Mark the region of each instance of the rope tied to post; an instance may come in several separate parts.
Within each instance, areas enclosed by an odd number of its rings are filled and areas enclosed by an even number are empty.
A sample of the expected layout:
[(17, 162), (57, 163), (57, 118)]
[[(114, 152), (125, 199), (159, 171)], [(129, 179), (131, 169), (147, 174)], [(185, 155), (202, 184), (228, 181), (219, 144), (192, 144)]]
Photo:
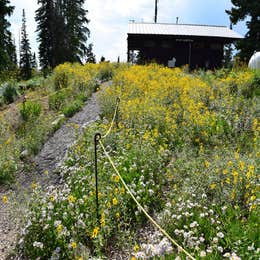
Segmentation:
[(155, 221), (144, 208), (138, 201), (130, 189), (125, 182), (122, 176), (119, 172), (114, 162), (109, 154), (106, 149), (102, 141), (102, 139), (107, 137), (110, 133), (113, 127), (117, 114), (120, 100), (118, 97), (117, 100), (114, 114), (110, 127), (104, 136), (103, 136), (99, 133), (96, 134), (94, 139), (95, 145), (95, 165), (96, 187), (96, 194), (97, 216), (97, 220), (99, 220), (98, 205), (98, 182), (97, 161), (97, 146), (99, 143), (104, 153), (121, 182), (128, 193), (134, 201), (138, 207), (138, 209), (142, 211), (147, 218), (163, 235), (169, 239), (169, 241), (179, 249), (179, 251), (184, 253), (188, 257), (193, 260), (195, 260), (195, 258), (180, 245)]
[(106, 138), (110, 133), (113, 127), (115, 121), (118, 114), (119, 105), (120, 101), (120, 99), (121, 98), (117, 97), (116, 102), (116, 106), (115, 108), (113, 117), (109, 128), (105, 135), (102, 136), (102, 138)]

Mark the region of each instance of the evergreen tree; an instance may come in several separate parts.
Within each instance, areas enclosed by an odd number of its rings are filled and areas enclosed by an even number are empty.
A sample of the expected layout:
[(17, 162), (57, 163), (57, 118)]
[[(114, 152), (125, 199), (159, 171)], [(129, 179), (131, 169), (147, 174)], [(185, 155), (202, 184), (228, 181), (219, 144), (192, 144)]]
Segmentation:
[(37, 65), (36, 53), (34, 52), (31, 58), (31, 65), (32, 69), (38, 70), (37, 69), (38, 66)]
[(236, 24), (238, 21), (243, 20), (248, 17), (250, 19), (247, 23), (248, 32), (246, 33), (245, 38), (238, 42), (236, 46), (239, 50), (239, 57), (243, 60), (248, 61), (254, 52), (260, 50), (260, 2), (255, 0), (230, 0), (234, 6), (229, 10), (225, 11), (230, 15), (230, 19), (233, 24)]
[(89, 45), (87, 49), (86, 58), (87, 56), (86, 61), (88, 63), (96, 63), (96, 58), (93, 52), (93, 45), (92, 43), (90, 44)]
[(49, 69), (55, 67), (56, 63), (55, 61), (54, 34), (55, 21), (54, 10), (54, 5), (53, 0), (38, 0), (38, 4), (41, 6), (36, 10), (36, 14), (35, 19), (37, 23), (37, 28), (36, 32), (38, 32), (38, 36), (37, 40), (39, 41), (39, 49), (40, 65), (44, 71)]
[(82, 61), (87, 53), (88, 49), (87, 42), (88, 36), (89, 38), (90, 32), (86, 25), (90, 22), (86, 17), (88, 11), (84, 9), (84, 4), (85, 0), (64, 0), (64, 12), (66, 31), (66, 39), (67, 55), (66, 60), (72, 62), (82, 62)]
[(225, 68), (231, 68), (232, 66), (233, 51), (233, 47), (232, 44), (226, 44), (224, 47), (224, 60), (223, 64)]
[[(233, 51), (234, 50), (233, 48), (233, 44), (231, 43), (224, 45), (224, 60), (223, 64), (225, 68), (232, 68)], [(231, 27), (233, 27), (232, 23), (231, 22), (230, 27), (231, 31), (233, 28)]]
[(39, 48), (40, 64), (43, 69), (53, 68), (59, 64), (67, 61), (72, 62), (82, 62), (88, 50), (87, 41), (89, 35), (89, 31), (87, 25), (89, 21), (86, 17), (87, 12), (83, 7), (85, 0), (38, 0), (39, 8), (36, 12), (37, 31), (38, 33)]
[(32, 72), (31, 57), (32, 57), (30, 45), (27, 32), (26, 31), (26, 22), (25, 11), (23, 8), (22, 20), (21, 37), (20, 56), (20, 75), (23, 79), (27, 80), (27, 79), (31, 78)]
[(8, 0), (0, 0), (0, 72), (4, 70), (8, 70), (12, 69), (16, 67), (15, 60), (16, 62), (16, 52), (11, 33), (9, 30), (10, 24), (7, 19), (6, 16), (11, 16), (12, 12), (13, 12), (14, 8), (13, 6), (10, 6), (10, 1)]

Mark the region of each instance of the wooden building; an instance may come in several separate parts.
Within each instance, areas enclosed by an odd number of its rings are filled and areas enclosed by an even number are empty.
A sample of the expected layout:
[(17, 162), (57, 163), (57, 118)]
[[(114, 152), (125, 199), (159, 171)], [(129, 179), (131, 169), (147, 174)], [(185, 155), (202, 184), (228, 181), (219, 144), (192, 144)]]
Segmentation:
[(224, 45), (232, 43), (237, 40), (243, 38), (242, 36), (227, 27), (221, 26), (196, 25), (178, 24), (148, 23), (133, 23), (135, 22), (129, 24), (127, 43), (128, 41), (128, 62), (135, 62), (144, 63), (155, 62), (166, 65), (171, 64), (178, 66), (189, 65), (190, 69), (201, 68), (214, 69), (222, 66), (222, 64), (224, 53)]

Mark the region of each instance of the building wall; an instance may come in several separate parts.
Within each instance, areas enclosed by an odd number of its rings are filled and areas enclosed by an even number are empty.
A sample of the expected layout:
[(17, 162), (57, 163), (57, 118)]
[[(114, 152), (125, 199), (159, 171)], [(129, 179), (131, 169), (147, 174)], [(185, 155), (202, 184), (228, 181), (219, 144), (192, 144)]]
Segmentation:
[[(178, 37), (143, 35), (136, 35), (130, 36), (129, 34), (128, 39), (128, 53), (134, 50), (139, 51), (139, 63), (147, 63), (155, 61), (156, 63), (167, 65), (169, 60), (170, 60), (174, 57), (176, 60), (176, 66), (181, 67), (179, 66), (189, 65), (191, 69), (200, 68), (207, 68), (211, 69), (219, 67), (222, 65), (223, 55), (223, 48), (224, 44), (223, 40), (211, 38), (199, 37), (188, 38), (183, 36)], [(129, 60), (130, 62), (131, 55), (129, 55)]]

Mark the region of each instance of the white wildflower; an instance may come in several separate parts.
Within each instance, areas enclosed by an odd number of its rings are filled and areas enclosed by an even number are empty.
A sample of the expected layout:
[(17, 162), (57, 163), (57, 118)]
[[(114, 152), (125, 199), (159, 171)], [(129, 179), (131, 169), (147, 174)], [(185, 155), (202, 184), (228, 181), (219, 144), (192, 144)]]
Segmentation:
[(42, 249), (43, 248), (43, 244), (44, 243), (40, 242), (35, 241), (33, 244), (33, 247), (41, 248)]
[(223, 257), (229, 258), (231, 256), (229, 252), (228, 252), (224, 254)]
[(218, 232), (217, 235), (219, 238), (224, 238), (224, 234), (222, 232)]
[(220, 253), (224, 252), (223, 251), (223, 247), (219, 246), (217, 248)]
[(198, 225), (199, 224), (195, 221), (190, 224), (190, 228), (197, 227)]
[(241, 258), (240, 257), (235, 254), (237, 253), (232, 253), (231, 257), (229, 258), (232, 260), (241, 260)]
[(254, 249), (254, 244), (250, 245), (252, 246), (248, 246), (248, 251), (253, 251)]
[(213, 238), (213, 243), (217, 244), (218, 242), (218, 238), (216, 237)]

